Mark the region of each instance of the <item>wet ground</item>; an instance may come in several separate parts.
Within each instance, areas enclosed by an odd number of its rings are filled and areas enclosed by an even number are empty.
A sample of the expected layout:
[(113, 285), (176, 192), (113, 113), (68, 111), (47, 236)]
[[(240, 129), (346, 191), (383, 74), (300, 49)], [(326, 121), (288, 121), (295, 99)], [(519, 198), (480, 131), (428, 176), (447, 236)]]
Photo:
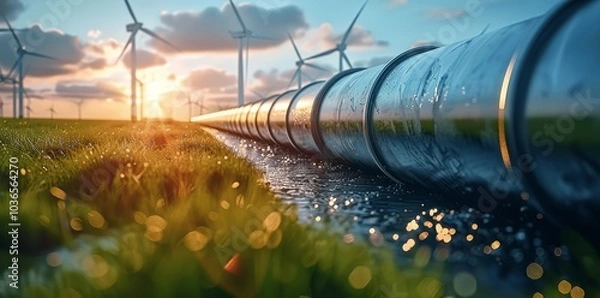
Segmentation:
[[(245, 157), (265, 173), (264, 179), (284, 202), (297, 205), (300, 220), (316, 226), (327, 227), (339, 232), (346, 243), (365, 238), (374, 246), (381, 246), (384, 241), (390, 243), (396, 251), (400, 265), (424, 268), (438, 268), (445, 287), (457, 297), (589, 297), (597, 279), (585, 271), (573, 256), (581, 249), (578, 240), (572, 240), (569, 233), (551, 223), (534, 209), (528, 207), (524, 199), (520, 197), (505, 199), (491, 214), (477, 211), (476, 197), (465, 197), (397, 184), (376, 172), (324, 161), (318, 156), (304, 156), (294, 152), (211, 130), (210, 132), (241, 156)], [(388, 297), (403, 296), (390, 289)]]

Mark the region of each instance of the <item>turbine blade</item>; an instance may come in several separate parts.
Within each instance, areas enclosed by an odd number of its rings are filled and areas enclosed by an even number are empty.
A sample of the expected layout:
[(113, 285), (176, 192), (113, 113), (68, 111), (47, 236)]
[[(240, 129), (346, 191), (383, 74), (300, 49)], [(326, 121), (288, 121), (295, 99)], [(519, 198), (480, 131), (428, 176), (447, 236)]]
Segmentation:
[(54, 57), (39, 53), (27, 51), (24, 51), (25, 55), (29, 55), (42, 58), (53, 60), (57, 60), (59, 59), (55, 58)]
[(15, 71), (19, 63), (21, 62), (23, 55), (21, 54), (15, 61), (15, 62), (9, 72), (6, 77), (8, 78), (12, 78), (12, 75)]
[(315, 64), (309, 63), (305, 63), (306, 66), (316, 69), (326, 72), (329, 72), (329, 70), (321, 66)]
[(486, 33), (490, 26), (490, 24), (488, 24), (488, 26), (487, 24), (479, 35), (484, 35)]
[(287, 33), (290, 40), (296, 53), (298, 58), (301, 60), (302, 60), (301, 54), (300, 53), (297, 47), (293, 38), (289, 32)]
[(247, 37), (261, 40), (273, 41), (277, 41), (276, 40), (272, 38), (259, 35), (256, 35), (252, 33)]
[(235, 5), (232, 0), (229, 0), (230, 3), (240, 24), (242, 27), (244, 32), (248, 31), (247, 30), (247, 29), (241, 17), (241, 16), (238, 11), (236, 6)]
[(342, 52), (341, 54), (343, 58), (347, 64), (350, 68), (354, 68), (353, 67), (349, 59), (346, 54)]
[(158, 39), (159, 40), (168, 45), (174, 49), (178, 51), (180, 51), (180, 49), (176, 46), (171, 43), (154, 32), (150, 30), (143, 27), (141, 27), (140, 30), (154, 38)]
[(301, 73), (301, 74), (310, 81), (311, 81), (311, 82), (315, 80), (315, 78), (311, 77), (307, 74), (304, 72)]
[(129, 11), (129, 12), (133, 19), (135, 23), (138, 23), (138, 21), (129, 2), (128, 0), (125, 0), (125, 2)]
[(337, 51), (337, 48), (333, 48), (333, 49), (328, 50), (324, 52), (314, 55), (303, 60), (310, 60), (325, 56), (329, 55), (334, 52)]
[(263, 97), (263, 96), (254, 90), (251, 90), (251, 92), (259, 98), (259, 100), (265, 97)]
[(23, 92), (26, 97), (29, 101), (31, 101), (31, 97), (29, 95), (29, 93), (28, 93), (26, 88), (23, 88)]
[(291, 78), (291, 79), (287, 87), (288, 88), (292, 87), (291, 86), (294, 82), (298, 76), (300, 71), (300, 68), (298, 68), (294, 74)]
[(127, 42), (119, 56), (116, 60), (115, 63), (116, 64), (120, 61), (124, 54), (127, 49), (131, 43), (134, 37), (135, 33), (135, 30), (130, 36), (130, 37)]
[(5, 13), (2, 13), (2, 17), (3, 19), (6, 23), (7, 24), (12, 35), (15, 40), (16, 41), (19, 48), (23, 48), (23, 46), (20, 41), (10, 23), (4, 14)]
[(365, 0), (364, 4), (362, 6), (357, 14), (353, 20), (351, 24), (345, 33), (342, 39), (340, 44), (346, 44), (346, 43), (353, 28), (360, 15), (366, 6), (369, 1), (370, 0)]

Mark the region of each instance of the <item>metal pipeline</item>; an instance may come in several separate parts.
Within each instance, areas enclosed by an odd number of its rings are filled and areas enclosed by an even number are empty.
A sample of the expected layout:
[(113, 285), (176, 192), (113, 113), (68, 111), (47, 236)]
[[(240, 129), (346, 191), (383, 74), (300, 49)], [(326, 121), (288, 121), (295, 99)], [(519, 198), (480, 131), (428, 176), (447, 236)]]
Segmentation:
[[(568, 1), (548, 15), (532, 19), (444, 47), (424, 47), (408, 50), (386, 64), (366, 69), (353, 69), (342, 72), (325, 82), (317, 82), (250, 105), (227, 111), (195, 117), (194, 122), (312, 154), (317, 153), (331, 159), (380, 170), (392, 179), (404, 183), (414, 183), (458, 193), (475, 193), (480, 195), (479, 208), (488, 213), (500, 200), (517, 193), (527, 200), (532, 192), (530, 202), (558, 221), (569, 223), (591, 239), (600, 225), (600, 154), (600, 24), (600, 1)], [(223, 125), (233, 118), (234, 125)]]
[(272, 106), (269, 114), (268, 125), (270, 131), (275, 141), (275, 143), (281, 146), (289, 148), (293, 148), (290, 138), (288, 134), (287, 125), (288, 127), (287, 118), (287, 114), (290, 105), (294, 96), (297, 92), (297, 90), (290, 90), (280, 95), (275, 101)]
[(315, 99), (320, 91), (326, 83), (323, 81), (317, 81), (305, 86), (305, 87), (298, 91), (293, 100), (288, 111), (287, 118), (288, 124), (287, 128), (289, 137), (291, 142), (296, 149), (307, 154), (316, 154), (321, 152), (315, 143), (312, 131), (312, 113)]

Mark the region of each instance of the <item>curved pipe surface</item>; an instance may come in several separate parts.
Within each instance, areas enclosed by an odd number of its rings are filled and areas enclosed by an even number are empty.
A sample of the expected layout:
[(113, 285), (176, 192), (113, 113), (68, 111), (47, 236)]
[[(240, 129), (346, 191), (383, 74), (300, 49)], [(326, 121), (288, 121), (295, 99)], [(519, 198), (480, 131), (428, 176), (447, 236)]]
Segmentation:
[[(491, 212), (497, 203), (511, 194), (521, 194), (526, 200), (533, 194), (530, 202), (558, 221), (568, 223), (581, 231), (586, 228), (594, 233), (600, 225), (600, 150), (600, 25), (597, 18), (600, 13), (600, 0), (567, 1), (548, 15), (532, 19), (441, 48), (427, 47), (411, 49), (386, 64), (366, 69), (353, 69), (341, 72), (325, 82), (317, 82), (266, 100), (235, 109), (197, 117), (192, 120), (204, 125), (312, 154), (320, 154), (327, 158), (360, 166), (379, 169), (395, 181), (414, 183), (458, 193), (480, 193), (479, 208), (484, 212)], [(236, 117), (245, 119), (245, 128), (236, 125)], [(590, 232), (587, 238), (599, 243)]]

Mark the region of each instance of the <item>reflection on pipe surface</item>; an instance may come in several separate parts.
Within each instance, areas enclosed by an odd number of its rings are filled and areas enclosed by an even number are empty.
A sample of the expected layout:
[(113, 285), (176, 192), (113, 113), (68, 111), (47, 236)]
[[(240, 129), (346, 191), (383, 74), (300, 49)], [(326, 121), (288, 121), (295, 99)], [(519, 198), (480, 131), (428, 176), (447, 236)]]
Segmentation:
[(246, 106), (197, 117), (193, 121), (214, 128), (359, 166), (378, 169), (395, 181), (422, 185), (459, 193), (474, 193), (480, 196), (478, 205), (482, 212), (491, 212), (499, 202), (512, 194), (519, 194), (554, 219), (574, 226), (595, 243), (600, 243), (594, 234), (600, 223), (600, 25), (597, 17), (600, 13), (600, 1), (567, 1), (552, 13), (444, 47), (422, 47), (408, 50), (386, 64), (366, 69), (353, 69), (342, 72), (325, 82), (318, 82)]

